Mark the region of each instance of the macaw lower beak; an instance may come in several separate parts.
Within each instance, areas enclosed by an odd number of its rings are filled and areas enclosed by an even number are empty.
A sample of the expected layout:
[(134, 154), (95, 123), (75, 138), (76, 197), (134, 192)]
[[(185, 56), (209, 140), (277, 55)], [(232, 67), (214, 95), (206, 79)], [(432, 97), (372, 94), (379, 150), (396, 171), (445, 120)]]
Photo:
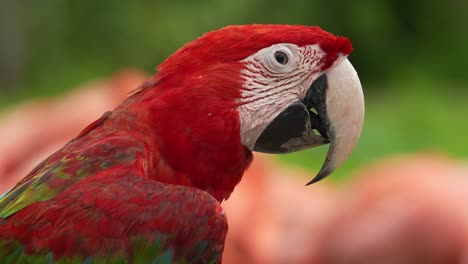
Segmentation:
[(277, 116), (266, 128), (257, 140), (254, 146), (255, 151), (270, 153), (289, 153), (330, 143), (326, 159), (320, 171), (307, 185), (317, 182), (330, 174), (348, 158), (357, 142), (361, 133), (364, 117), (364, 99), (361, 84), (355, 70), (349, 61), (346, 59), (315, 80), (307, 91), (305, 98), (292, 104)]

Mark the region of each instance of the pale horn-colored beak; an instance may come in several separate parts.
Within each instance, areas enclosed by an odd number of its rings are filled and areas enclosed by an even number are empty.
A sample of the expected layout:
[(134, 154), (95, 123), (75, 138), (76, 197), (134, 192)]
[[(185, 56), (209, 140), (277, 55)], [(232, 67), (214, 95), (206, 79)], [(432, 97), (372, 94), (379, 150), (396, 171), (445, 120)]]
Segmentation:
[(361, 84), (356, 71), (347, 58), (343, 60), (326, 73), (327, 86), (325, 96), (326, 102), (324, 111), (327, 113), (318, 113), (325, 125), (330, 144), (326, 159), (321, 169), (315, 178), (306, 185), (308, 185), (321, 180), (330, 174), (337, 168), (343, 164), (350, 155), (360, 136), (364, 119), (364, 98)]

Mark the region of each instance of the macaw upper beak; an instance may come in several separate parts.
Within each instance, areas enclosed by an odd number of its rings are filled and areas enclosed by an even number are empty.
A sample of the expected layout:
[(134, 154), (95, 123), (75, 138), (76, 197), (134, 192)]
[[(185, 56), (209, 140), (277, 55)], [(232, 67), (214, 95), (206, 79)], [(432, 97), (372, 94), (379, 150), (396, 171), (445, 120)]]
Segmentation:
[(357, 142), (361, 133), (364, 117), (364, 99), (361, 84), (355, 70), (347, 58), (336, 65), (325, 74), (316, 79), (312, 84), (306, 94), (305, 98), (292, 104), (282, 112), (270, 123), (257, 140), (254, 146), (255, 151), (271, 153), (288, 153), (330, 143), (326, 159), (320, 171), (307, 185), (319, 181), (330, 174), (344, 162), (349, 156)]

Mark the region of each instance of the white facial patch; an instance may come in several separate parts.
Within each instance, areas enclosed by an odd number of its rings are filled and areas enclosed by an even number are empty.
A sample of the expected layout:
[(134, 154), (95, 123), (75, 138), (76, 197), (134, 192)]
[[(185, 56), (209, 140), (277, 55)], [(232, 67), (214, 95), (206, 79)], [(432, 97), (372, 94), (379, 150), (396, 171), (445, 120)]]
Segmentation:
[(244, 82), (239, 101), (241, 140), (244, 146), (252, 150), (256, 141), (264, 129), (284, 110), (293, 103), (303, 99), (312, 82), (322, 74), (320, 71), (322, 59), (327, 55), (317, 45), (299, 46), (293, 44), (286, 43), (282, 44), (276, 44), (261, 50), (243, 60), (245, 67), (241, 72), (241, 76)]

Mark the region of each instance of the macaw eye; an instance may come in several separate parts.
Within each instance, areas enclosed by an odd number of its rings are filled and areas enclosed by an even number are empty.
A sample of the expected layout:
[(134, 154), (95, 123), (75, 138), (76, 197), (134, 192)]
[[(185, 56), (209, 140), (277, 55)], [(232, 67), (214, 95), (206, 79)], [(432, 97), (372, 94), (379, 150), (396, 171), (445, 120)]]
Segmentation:
[(281, 51), (276, 51), (274, 55), (275, 58), (277, 62), (281, 64), (282, 65), (286, 65), (288, 62), (288, 56), (285, 52)]
[(293, 70), (297, 67), (297, 49), (295, 45), (289, 44), (277, 44), (264, 49), (260, 52), (258, 56), (260, 56), (260, 60), (267, 69), (272, 72), (277, 73), (287, 73)]

